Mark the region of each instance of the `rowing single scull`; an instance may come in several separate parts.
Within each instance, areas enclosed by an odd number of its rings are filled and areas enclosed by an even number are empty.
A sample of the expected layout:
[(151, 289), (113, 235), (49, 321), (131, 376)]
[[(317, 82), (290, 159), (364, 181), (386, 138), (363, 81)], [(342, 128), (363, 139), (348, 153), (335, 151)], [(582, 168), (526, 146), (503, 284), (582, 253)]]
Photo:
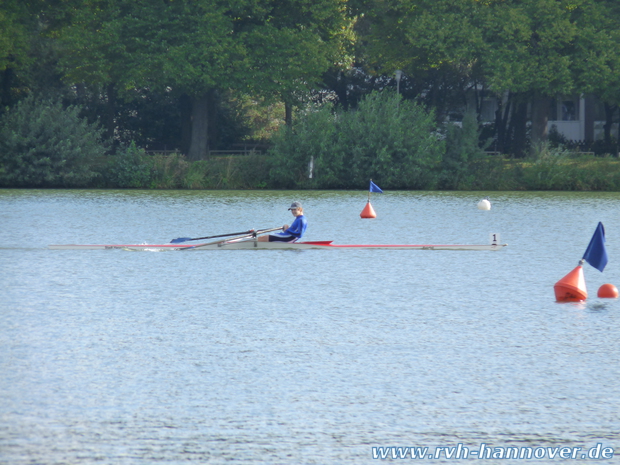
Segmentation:
[(493, 251), (502, 249), (508, 244), (488, 244), (484, 245), (466, 244), (451, 245), (447, 244), (408, 244), (400, 245), (384, 244), (362, 245), (356, 244), (346, 245), (333, 244), (333, 241), (317, 241), (286, 243), (282, 242), (261, 242), (254, 240), (234, 240), (232, 241), (222, 241), (215, 243), (191, 244), (155, 244), (83, 245), (74, 244), (64, 245), (50, 245), (49, 249), (62, 250), (102, 250), (113, 249), (136, 250), (155, 250), (159, 251), (168, 250), (254, 250), (273, 249), (277, 250), (290, 249), (378, 249), (401, 250), (487, 250)]
[[(389, 244), (361, 245), (356, 244), (348, 245), (333, 244), (333, 241), (283, 242), (264, 242), (257, 240), (259, 235), (279, 230), (282, 228), (271, 228), (259, 230), (251, 230), (236, 236), (211, 242), (195, 244), (187, 244), (183, 242), (203, 239), (207, 237), (193, 239), (189, 238), (178, 238), (167, 244), (121, 244), (81, 245), (77, 244), (61, 245), (50, 245), (49, 249), (62, 250), (104, 250), (111, 249), (159, 251), (164, 250), (250, 250), (275, 249), (279, 250), (286, 249), (380, 249), (403, 250), (500, 250), (508, 244), (499, 244), (499, 234), (490, 234), (490, 243), (485, 245), (469, 245), (421, 244), (393, 245)], [(221, 237), (230, 235), (209, 236), (212, 237)]]

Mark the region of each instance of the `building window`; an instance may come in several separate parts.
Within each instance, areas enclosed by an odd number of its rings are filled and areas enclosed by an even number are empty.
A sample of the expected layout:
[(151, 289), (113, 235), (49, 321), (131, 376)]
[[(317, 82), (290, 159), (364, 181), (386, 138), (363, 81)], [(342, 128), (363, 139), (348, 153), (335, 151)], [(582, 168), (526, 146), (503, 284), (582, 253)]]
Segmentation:
[(562, 101), (561, 113), (562, 117), (562, 121), (573, 121), (577, 119), (576, 108), (575, 102), (571, 100)]

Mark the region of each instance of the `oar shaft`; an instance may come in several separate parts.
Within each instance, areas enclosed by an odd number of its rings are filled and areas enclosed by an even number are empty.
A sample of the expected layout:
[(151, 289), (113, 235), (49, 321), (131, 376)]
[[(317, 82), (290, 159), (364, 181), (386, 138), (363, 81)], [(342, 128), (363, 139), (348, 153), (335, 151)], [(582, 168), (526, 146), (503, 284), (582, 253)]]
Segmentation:
[(231, 233), (218, 235), (209, 236), (194, 238), (187, 238), (183, 237), (174, 239), (170, 242), (173, 243), (177, 243), (191, 241), (208, 239), (233, 236), (244, 234), (249, 234), (253, 232), (253, 230), (248, 231)]
[(273, 228), (253, 231), (247, 234), (240, 235), (236, 237), (228, 238), (229, 239), (220, 240), (198, 245), (193, 247), (188, 247), (180, 250), (192, 250), (194, 247), (197, 248), (204, 246), (236, 241), (242, 239), (253, 237), (258, 236), (256, 235), (264, 234), (275, 231), (282, 230), (282, 227), (276, 227), (278, 228)]
[(256, 232), (257, 236), (259, 234), (264, 234), (270, 232), (281, 230), (282, 230), (282, 227), (276, 227), (278, 228), (273, 228), (261, 230), (257, 230)]
[(252, 229), (248, 231), (238, 232), (226, 234), (216, 235), (203, 237), (190, 239), (191, 240), (195, 240), (210, 239), (215, 238), (226, 237), (244, 234), (248, 234), (252, 233)]
[(283, 228), (279, 227), (277, 228), (273, 228), (260, 230), (256, 230), (251, 232), (250, 233), (239, 236), (218, 241), (212, 242), (215, 243), (222, 243), (235, 241), (246, 238), (255, 237), (259, 235), (268, 233), (270, 232), (282, 230), (282, 229)]

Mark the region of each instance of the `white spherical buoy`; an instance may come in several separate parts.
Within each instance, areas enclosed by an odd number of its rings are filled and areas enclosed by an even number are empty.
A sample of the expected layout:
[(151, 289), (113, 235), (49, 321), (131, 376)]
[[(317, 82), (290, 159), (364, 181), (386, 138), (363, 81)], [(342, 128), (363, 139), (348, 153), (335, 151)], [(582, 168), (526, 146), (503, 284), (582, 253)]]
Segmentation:
[(491, 208), (491, 204), (488, 198), (488, 197), (485, 198), (479, 201), (478, 206), (477, 204), (478, 209), (483, 210), (490, 210)]

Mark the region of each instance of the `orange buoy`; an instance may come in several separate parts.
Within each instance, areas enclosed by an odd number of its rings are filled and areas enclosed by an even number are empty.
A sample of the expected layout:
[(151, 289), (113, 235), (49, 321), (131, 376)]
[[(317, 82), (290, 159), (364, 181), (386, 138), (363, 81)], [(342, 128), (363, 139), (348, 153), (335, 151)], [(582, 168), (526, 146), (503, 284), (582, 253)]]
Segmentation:
[(376, 214), (372, 206), (369, 201), (368, 201), (365, 207), (361, 213), (361, 215), (360, 213), (361, 218), (376, 218)]
[(579, 301), (585, 300), (587, 297), (587, 291), (582, 266), (579, 265), (563, 278), (557, 282), (554, 286), (555, 295), (558, 302)]
[(597, 294), (599, 298), (618, 298), (619, 294), (618, 290), (615, 285), (609, 284), (603, 284), (599, 289)]

